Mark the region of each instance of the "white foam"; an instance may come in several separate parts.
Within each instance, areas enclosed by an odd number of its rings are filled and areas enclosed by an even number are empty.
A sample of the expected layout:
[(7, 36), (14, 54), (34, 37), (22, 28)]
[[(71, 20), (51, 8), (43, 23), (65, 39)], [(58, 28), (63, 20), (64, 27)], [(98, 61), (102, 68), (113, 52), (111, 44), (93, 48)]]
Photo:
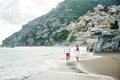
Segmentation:
[[(29, 76), (45, 72), (49, 70), (55, 69), (57, 66), (58, 62), (65, 60), (64, 47), (16, 47), (14, 48), (0, 48), (0, 80), (21, 80), (25, 78), (25, 77), (29, 77)], [(80, 47), (80, 52), (82, 53), (86, 53), (86, 47)]]
[[(55, 51), (52, 51), (51, 48), (46, 48), (46, 50), (44, 46), (44, 48), (38, 47), (35, 48), (31, 47), (26, 47), (24, 48), (15, 48), (11, 49), (9, 48), (5, 48), (0, 50), (1, 55), (0, 56), (0, 80), (19, 80), (24, 79), (24, 78), (35, 74), (42, 73), (55, 68), (57, 67), (56, 61), (57, 61), (55, 57)], [(51, 55), (52, 54), (54, 55)]]

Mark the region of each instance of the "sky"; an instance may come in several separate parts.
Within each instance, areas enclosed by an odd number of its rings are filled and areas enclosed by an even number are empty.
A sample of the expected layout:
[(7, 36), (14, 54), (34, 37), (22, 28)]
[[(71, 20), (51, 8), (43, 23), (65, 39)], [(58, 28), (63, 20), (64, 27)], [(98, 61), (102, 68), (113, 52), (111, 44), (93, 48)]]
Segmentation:
[(2, 40), (3, 40), (14, 33), (18, 31), (23, 27), (21, 26), (32, 20), (45, 14), (51, 10), (51, 9), (56, 7), (58, 3), (63, 1), (65, 0), (0, 0), (0, 45), (2, 44)]

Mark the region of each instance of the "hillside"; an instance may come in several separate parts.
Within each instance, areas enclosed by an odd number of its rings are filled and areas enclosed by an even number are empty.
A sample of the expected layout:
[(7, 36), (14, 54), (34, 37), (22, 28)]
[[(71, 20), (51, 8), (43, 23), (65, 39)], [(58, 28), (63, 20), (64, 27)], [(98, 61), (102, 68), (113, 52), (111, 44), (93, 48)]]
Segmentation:
[(120, 1), (118, 0), (66, 0), (58, 4), (58, 6), (50, 11), (50, 12), (40, 17), (35, 19), (24, 25), (23, 25), (22, 29), (18, 32), (14, 33), (14, 34), (7, 38), (3, 41), (2, 46), (38, 46), (47, 45), (45, 46), (53, 45), (57, 43), (59, 43), (65, 41), (68, 37), (70, 33), (70, 31), (65, 31), (67, 30), (62, 31), (65, 32), (56, 35), (60, 37), (63, 36), (61, 40), (56, 42), (55, 41), (53, 37), (57, 34), (55, 33), (62, 28), (63, 28), (71, 23), (71, 21), (77, 20), (80, 16), (84, 15), (88, 10), (93, 10), (93, 7), (97, 6), (97, 4), (101, 4), (105, 6), (113, 5), (113, 4), (117, 5), (120, 4)]

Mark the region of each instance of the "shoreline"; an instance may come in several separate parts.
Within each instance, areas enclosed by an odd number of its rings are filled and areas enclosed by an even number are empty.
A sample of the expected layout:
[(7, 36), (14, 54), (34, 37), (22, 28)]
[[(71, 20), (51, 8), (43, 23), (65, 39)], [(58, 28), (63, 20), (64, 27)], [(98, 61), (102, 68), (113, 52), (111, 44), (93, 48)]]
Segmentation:
[[(94, 66), (93, 70), (95, 70), (95, 68), (100, 68), (95, 64), (99, 64), (107, 66), (114, 68), (112, 66), (115, 65), (119, 67), (120, 65), (118, 65), (114, 64), (119, 62), (117, 62), (116, 61), (117, 58), (117, 61), (120, 60), (118, 55), (120, 55), (120, 54), (115, 52), (109, 53), (94, 53), (93, 55), (93, 53), (89, 55), (86, 55), (89, 53), (85, 51), (86, 47), (84, 46), (81, 47), (80, 52), (81, 53), (80, 57), (79, 62), (76, 62), (76, 60), (73, 54), (71, 52), (71, 59), (69, 63), (67, 64), (65, 59), (65, 55), (63, 53), (63, 49), (65, 48), (60, 46), (56, 47), (49, 47), (43, 46), (45, 47), (23, 47), (7, 48), (9, 49), (5, 48), (1, 48), (1, 51), (6, 51), (3, 53), (7, 54), (6, 53), (7, 50), (9, 55), (10, 51), (12, 53), (16, 54), (16, 51), (17, 52), (23, 56), (24, 52), (25, 53), (27, 54), (26, 56), (24, 55), (29, 61), (30, 59), (30, 64), (31, 63), (34, 65), (32, 66), (36, 66), (37, 64), (42, 66), (43, 64), (35, 62), (32, 63), (31, 60), (31, 59), (28, 58), (30, 56), (30, 57), (34, 57), (36, 61), (36, 57), (39, 61), (40, 58), (39, 55), (45, 57), (45, 59), (46, 59), (50, 60), (48, 58), (52, 59), (54, 63), (55, 60), (56, 67), (52, 68), (51, 70), (51, 67), (49, 71), (49, 69), (44, 72), (39, 72), (39, 70), (43, 70), (41, 69), (45, 67), (44, 66), (42, 67), (37, 67), (33, 69), (34, 71), (32, 72), (36, 72), (36, 68), (38, 73), (34, 74), (31, 73), (31, 75), (27, 74), (26, 75), (22, 75), (22, 77), (18, 79), (25, 80), (42, 80), (42, 77), (45, 80), (43, 77), (44, 76), (49, 76), (48, 79), (51, 80), (58, 80), (56, 79), (49, 79), (49, 77), (55, 78), (54, 77), (54, 76), (55, 75), (56, 76), (60, 75), (64, 76), (62, 80), (64, 80), (64, 77), (69, 77), (73, 78), (77, 77), (78, 80), (85, 80), (87, 79), (85, 78), (90, 78), (86, 80), (90, 80), (94, 80), (95, 77), (95, 80), (115, 80), (110, 77), (106, 76), (102, 74), (101, 75), (99, 74), (95, 75), (97, 74), (87, 73), (86, 71), (86, 73), (81, 69), (83, 68), (79, 68), (81, 64), (80, 64), (81, 62), (84, 69), (86, 66), (85, 62), (86, 63), (87, 63), (88, 68), (92, 67), (92, 65)], [(46, 67), (47, 65), (48, 67), (52, 65), (51, 63), (47, 63)], [(103, 71), (100, 69), (103, 73), (105, 71), (104, 67), (99, 67), (103, 69)], [(106, 56), (106, 59), (103, 59), (103, 56)], [(34, 55), (32, 56), (28, 55), (29, 54)], [(11, 56), (11, 59), (15, 58)], [(27, 70), (28, 67), (27, 66), (25, 70)], [(73, 74), (73, 77), (69, 75)], [(110, 63), (107, 65), (105, 64), (108, 63)], [(19, 71), (19, 68), (16, 70)], [(54, 75), (51, 75), (52, 73), (53, 74), (55, 74)], [(117, 71), (120, 71), (120, 67), (119, 70)], [(114, 55), (116, 56), (111, 56)], [(115, 57), (117, 56), (118, 58)], [(109, 60), (110, 58), (110, 62), (109, 61)], [(94, 64), (91, 63), (93, 62)], [(90, 70), (92, 69), (87, 69)], [(103, 79), (98, 79), (101, 78)], [(73, 46), (72, 48), (74, 48)], [(34, 52), (35, 50), (35, 54)], [(57, 50), (57, 54), (56, 52)], [(23, 54), (21, 54), (22, 52)], [(36, 55), (37, 53), (38, 55)], [(112, 63), (111, 61), (112, 59)], [(111, 64), (113, 64), (111, 65), (109, 65)], [(49, 73), (50, 73), (51, 73), (50, 75)], [(79, 74), (79, 78), (78, 76)], [(17, 77), (19, 77), (18, 75)], [(66, 78), (65, 80), (67, 80)], [(46, 54), (43, 54), (44, 53)], [(24, 58), (23, 59), (24, 61)], [(107, 62), (106, 61), (108, 61), (108, 62)], [(33, 63), (36, 63), (34, 64)], [(104, 64), (105, 61), (106, 63), (105, 62)]]
[[(64, 66), (64, 70), (63, 67), (61, 69), (60, 67), (55, 70), (40, 74), (37, 74), (29, 77), (24, 80), (74, 80), (72, 79), (79, 80), (115, 80), (111, 78), (112, 77), (100, 75), (90, 74), (85, 73), (79, 69), (75, 69), (75, 67), (70, 67), (74, 65), (75, 66), (73, 62), (69, 62), (71, 63), (66, 64), (67, 70)], [(78, 72), (75, 70), (80, 70)]]
[(101, 53), (103, 54), (99, 53), (96, 53), (93, 55), (98, 56), (103, 56), (97, 59), (82, 60), (79, 62), (79, 67), (80, 65), (81, 69), (87, 73), (89, 73), (103, 75), (109, 76), (115, 80), (120, 80), (120, 75), (119, 77), (120, 73), (120, 54), (113, 52), (115, 53)]
[[(81, 60), (78, 62), (74, 61), (76, 60), (71, 60), (70, 62), (66, 63), (66, 61), (61, 61), (58, 66), (57, 69), (53, 70), (54, 71), (49, 71), (45, 73), (41, 74), (37, 74), (30, 77), (24, 80), (74, 80), (72, 79), (79, 80), (87, 80), (85, 79), (90, 80), (116, 80), (118, 79), (114, 79), (114, 78), (110, 76), (97, 74), (87, 73), (81, 70), (81, 68), (79, 68), (79, 65), (80, 61), (84, 61), (82, 60)], [(93, 58), (92, 60), (94, 60)]]

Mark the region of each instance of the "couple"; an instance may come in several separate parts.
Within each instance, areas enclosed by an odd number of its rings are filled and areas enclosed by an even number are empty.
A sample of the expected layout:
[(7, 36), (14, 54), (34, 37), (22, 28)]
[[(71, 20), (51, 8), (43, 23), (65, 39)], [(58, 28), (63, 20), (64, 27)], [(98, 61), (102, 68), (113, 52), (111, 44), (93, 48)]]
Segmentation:
[[(64, 52), (66, 55), (66, 59), (67, 61), (70, 60), (70, 56), (71, 48), (70, 49), (69, 44), (66, 44), (66, 49), (65, 47)], [(79, 56), (80, 50), (79, 52), (79, 47), (80, 46), (76, 45), (76, 49), (74, 50), (74, 54), (76, 58), (77, 62), (79, 60)]]

